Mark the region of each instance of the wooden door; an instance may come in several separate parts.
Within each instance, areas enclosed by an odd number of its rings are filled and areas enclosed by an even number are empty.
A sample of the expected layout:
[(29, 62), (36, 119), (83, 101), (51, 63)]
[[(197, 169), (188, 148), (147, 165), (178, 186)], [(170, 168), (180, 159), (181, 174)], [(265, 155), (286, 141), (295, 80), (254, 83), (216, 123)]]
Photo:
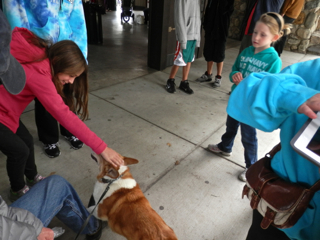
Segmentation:
[[(173, 58), (175, 50), (175, 31), (173, 30), (174, 26), (174, 17), (173, 13), (174, 9), (174, 0), (150, 0), (149, 17), (149, 21), (148, 44), (148, 66), (158, 70), (162, 70), (169, 66), (173, 64)], [(169, 31), (169, 27), (171, 27), (171, 31)]]
[[(176, 39), (174, 23), (174, 0), (150, 0), (149, 21), (148, 50), (148, 66), (158, 70), (162, 70), (168, 67), (173, 65), (173, 60), (175, 52), (176, 43)], [(195, 50), (196, 57), (202, 57), (202, 50), (201, 46)], [(193, 0), (196, 1), (200, 1), (201, 5), (201, 12), (203, 12), (207, 0)]]

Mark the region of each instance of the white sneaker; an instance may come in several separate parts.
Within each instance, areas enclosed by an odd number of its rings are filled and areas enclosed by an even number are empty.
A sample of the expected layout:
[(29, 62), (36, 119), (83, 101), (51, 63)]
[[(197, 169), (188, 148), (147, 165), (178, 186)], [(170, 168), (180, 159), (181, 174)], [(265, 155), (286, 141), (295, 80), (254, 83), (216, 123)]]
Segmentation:
[(215, 76), (215, 81), (213, 83), (213, 87), (220, 87), (221, 86), (221, 82), (222, 78), (220, 75), (220, 79), (218, 76)]
[(199, 78), (195, 81), (202, 82), (208, 82), (212, 81), (212, 74), (208, 75), (207, 76), (207, 72), (204, 73), (206, 74), (204, 74)]
[(209, 144), (207, 148), (208, 150), (214, 153), (220, 153), (225, 156), (231, 156), (232, 154), (232, 152), (225, 152), (219, 149), (217, 144)]
[(238, 179), (241, 181), (246, 182), (246, 177), (247, 167), (243, 172), (238, 175)]

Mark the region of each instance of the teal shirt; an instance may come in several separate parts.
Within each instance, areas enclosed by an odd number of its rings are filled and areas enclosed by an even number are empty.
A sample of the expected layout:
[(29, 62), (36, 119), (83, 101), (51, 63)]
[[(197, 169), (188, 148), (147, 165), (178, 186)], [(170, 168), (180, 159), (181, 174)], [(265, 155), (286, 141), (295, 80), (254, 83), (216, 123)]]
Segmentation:
[[(273, 130), (280, 129), (280, 137), (282, 148), (274, 157), (272, 161), (272, 167), (275, 172), (285, 180), (310, 186), (320, 179), (319, 169), (318, 167), (295, 152), (290, 145), (290, 141), (308, 119), (304, 114), (299, 114), (297, 110), (301, 104), (316, 94), (320, 92), (320, 59), (316, 59), (291, 65), (278, 74), (262, 73), (252, 73), (238, 85), (231, 95), (228, 104), (227, 111), (229, 115), (239, 121), (266, 132), (272, 132)], [(302, 216), (293, 227), (286, 229), (282, 229), (291, 240), (313, 240), (320, 239), (320, 192), (316, 192), (309, 206)]]
[[(233, 82), (232, 77), (235, 73), (240, 72), (242, 73), (243, 78), (245, 78), (254, 72), (260, 72), (279, 73), (281, 69), (282, 65), (281, 59), (279, 58), (278, 54), (273, 47), (268, 48), (256, 54), (254, 53), (255, 49), (252, 45), (242, 51), (240, 55), (237, 58), (233, 66), (229, 77), (231, 82)], [(231, 90), (232, 92), (236, 88), (236, 84), (233, 84)]]

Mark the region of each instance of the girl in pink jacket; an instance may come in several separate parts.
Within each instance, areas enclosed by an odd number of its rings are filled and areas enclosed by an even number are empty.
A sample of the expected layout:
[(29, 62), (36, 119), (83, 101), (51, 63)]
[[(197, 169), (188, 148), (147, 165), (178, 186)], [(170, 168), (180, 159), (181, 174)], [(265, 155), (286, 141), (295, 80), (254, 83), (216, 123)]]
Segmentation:
[[(123, 161), (119, 154), (113, 150), (85, 125), (82, 120), (88, 119), (88, 93), (87, 64), (79, 47), (72, 41), (67, 40), (61, 41), (50, 46), (49, 43), (39, 38), (28, 30), (23, 28), (15, 28), (12, 33), (11, 49), (11, 53), (23, 67), (26, 74), (26, 83), (24, 88), (19, 94), (15, 95), (10, 94), (1, 84), (0, 89), (0, 140), (0, 149), (7, 157), (7, 170), (11, 186), (10, 195), (13, 201), (29, 190), (28, 185), (34, 184), (43, 178), (39, 175), (35, 164), (34, 153), (33, 138), (20, 120), (21, 114), (31, 101), (37, 98), (51, 115), (62, 125), (69, 131), (91, 148), (94, 152), (103, 156), (105, 160), (115, 165), (121, 165)], [(25, 184), (24, 175), (27, 179), (27, 185)]]

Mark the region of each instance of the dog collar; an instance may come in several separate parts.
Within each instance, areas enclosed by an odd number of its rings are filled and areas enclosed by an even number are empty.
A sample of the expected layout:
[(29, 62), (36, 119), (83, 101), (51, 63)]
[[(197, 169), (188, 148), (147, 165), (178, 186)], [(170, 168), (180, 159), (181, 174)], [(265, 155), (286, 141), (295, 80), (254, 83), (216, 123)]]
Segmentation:
[(121, 174), (118, 178), (114, 179), (109, 179), (101, 178), (101, 180), (103, 183), (110, 184), (117, 180), (121, 178), (124, 174)]
[(84, 229), (87, 224), (88, 224), (89, 220), (93, 214), (93, 213), (98, 205), (101, 201), (109, 189), (110, 185), (115, 181), (121, 178), (124, 174), (125, 173), (121, 174), (118, 178), (114, 179), (111, 180), (102, 178), (101, 180), (103, 183), (107, 183), (108, 184), (105, 190), (96, 204), (90, 214), (85, 221), (81, 227), (81, 228), (77, 235), (75, 239), (77, 239), (79, 235)]

